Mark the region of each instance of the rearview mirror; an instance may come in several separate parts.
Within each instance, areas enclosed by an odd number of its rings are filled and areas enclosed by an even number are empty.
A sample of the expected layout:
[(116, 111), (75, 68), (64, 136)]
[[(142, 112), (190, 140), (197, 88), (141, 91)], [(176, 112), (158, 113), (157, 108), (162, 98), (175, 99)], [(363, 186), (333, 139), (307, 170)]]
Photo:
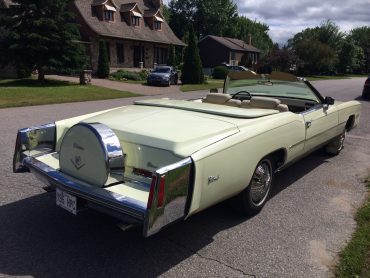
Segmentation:
[(218, 89), (216, 88), (211, 88), (210, 91), (210, 93), (218, 93)]
[(328, 97), (325, 97), (324, 102), (324, 104), (331, 105), (333, 105), (335, 101), (334, 98), (330, 97), (326, 96)]

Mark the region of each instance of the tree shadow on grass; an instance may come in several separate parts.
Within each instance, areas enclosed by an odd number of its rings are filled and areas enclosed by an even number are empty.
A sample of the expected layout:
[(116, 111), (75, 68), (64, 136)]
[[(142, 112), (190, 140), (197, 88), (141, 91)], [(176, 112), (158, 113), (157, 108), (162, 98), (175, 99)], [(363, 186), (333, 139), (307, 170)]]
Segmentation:
[(27, 78), (25, 79), (18, 79), (4, 80), (0, 80), (0, 87), (60, 87), (64, 86), (77, 85), (66, 81), (53, 80), (47, 79), (43, 82), (42, 83), (35, 79)]

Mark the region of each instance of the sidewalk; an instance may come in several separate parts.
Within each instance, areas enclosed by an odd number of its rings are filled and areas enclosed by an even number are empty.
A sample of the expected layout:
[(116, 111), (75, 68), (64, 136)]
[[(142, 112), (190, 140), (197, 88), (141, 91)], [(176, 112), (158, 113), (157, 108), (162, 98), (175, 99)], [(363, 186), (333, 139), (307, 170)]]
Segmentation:
[[(172, 85), (169, 87), (164, 87), (148, 86), (144, 84), (133, 84), (116, 81), (106, 80), (108, 79), (104, 79), (92, 78), (92, 85), (123, 91), (131, 92), (143, 95), (152, 96), (161, 95), (165, 95), (173, 93), (182, 93), (179, 85)], [(75, 83), (79, 83), (79, 78), (77, 77), (66, 76), (56, 75), (47, 75), (46, 78), (58, 80), (67, 81)]]

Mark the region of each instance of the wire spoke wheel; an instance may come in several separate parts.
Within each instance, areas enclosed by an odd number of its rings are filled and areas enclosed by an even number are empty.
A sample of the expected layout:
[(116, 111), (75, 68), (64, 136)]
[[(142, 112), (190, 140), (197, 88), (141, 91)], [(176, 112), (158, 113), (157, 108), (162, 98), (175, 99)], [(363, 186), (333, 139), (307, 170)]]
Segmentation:
[(271, 183), (272, 177), (271, 168), (271, 164), (266, 161), (262, 161), (257, 167), (253, 175), (250, 185), (251, 195), (251, 199), (253, 203), (257, 206), (261, 205), (265, 200), (269, 191)]
[(252, 216), (258, 213), (262, 208), (266, 202), (267, 199), (270, 192), (273, 179), (273, 165), (271, 161), (274, 161), (274, 158), (270, 157), (266, 157), (259, 162), (255, 169), (250, 182), (246, 189), (238, 196), (240, 197), (241, 211), (243, 214)]

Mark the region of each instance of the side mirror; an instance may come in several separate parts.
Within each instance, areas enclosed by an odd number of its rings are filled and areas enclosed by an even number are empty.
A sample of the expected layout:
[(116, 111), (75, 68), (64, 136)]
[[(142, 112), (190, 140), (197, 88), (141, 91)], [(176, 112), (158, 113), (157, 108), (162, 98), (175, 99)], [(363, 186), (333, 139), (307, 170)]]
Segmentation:
[(330, 97), (326, 96), (328, 97), (325, 97), (324, 102), (324, 104), (331, 105), (333, 105), (335, 101), (334, 98)]
[(211, 88), (210, 91), (210, 93), (218, 93), (218, 89), (216, 88)]

